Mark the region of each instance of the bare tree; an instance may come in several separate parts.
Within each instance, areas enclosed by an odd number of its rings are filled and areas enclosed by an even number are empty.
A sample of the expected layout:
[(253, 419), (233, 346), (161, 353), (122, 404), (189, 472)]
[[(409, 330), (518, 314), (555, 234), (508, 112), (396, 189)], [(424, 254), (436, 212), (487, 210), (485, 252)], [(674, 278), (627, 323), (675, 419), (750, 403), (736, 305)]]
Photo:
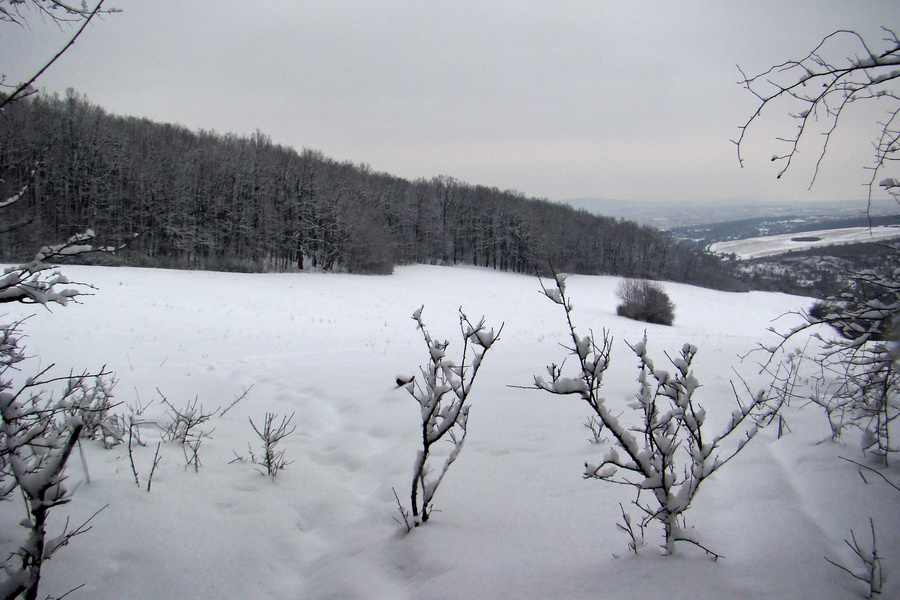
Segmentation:
[[(900, 359), (897, 342), (900, 331), (900, 245), (889, 246), (884, 267), (850, 274), (851, 284), (845, 292), (832, 296), (802, 314), (804, 322), (781, 335), (781, 342), (769, 350), (771, 357), (802, 332), (810, 332), (822, 342), (822, 349), (811, 361), (819, 371), (810, 378), (813, 384), (809, 399), (826, 410), (834, 439), (849, 425), (861, 430), (862, 450), (877, 455), (886, 468), (890, 454), (900, 449), (891, 436), (900, 415)], [(900, 39), (895, 31), (884, 27), (883, 49), (875, 49), (858, 32), (841, 30), (829, 34), (803, 59), (786, 61), (750, 78), (745, 75), (742, 83), (760, 102), (742, 128), (737, 144), (739, 161), (747, 129), (762, 117), (763, 109), (771, 105), (783, 106), (798, 124), (793, 133), (777, 139), (786, 145), (786, 150), (771, 159), (782, 164), (778, 177), (789, 169), (803, 139), (810, 138), (822, 123), (818, 158), (810, 187), (815, 183), (822, 161), (846, 111), (861, 100), (883, 104), (886, 109), (872, 142), (874, 157), (866, 169), (872, 171), (867, 182), (869, 210), (877, 185), (900, 204), (900, 181), (895, 170), (900, 154)], [(864, 545), (852, 530), (847, 544), (859, 561), (855, 569), (825, 557), (828, 562), (868, 585), (868, 598), (882, 592), (883, 578), (874, 522), (870, 517), (871, 543)], [(774, 376), (785, 398), (795, 394), (794, 374), (805, 365), (801, 355), (790, 353), (785, 377)], [(852, 55), (835, 54), (837, 42), (850, 41), (858, 50)], [(884, 475), (869, 466), (851, 461), (874, 473), (891, 483)]]

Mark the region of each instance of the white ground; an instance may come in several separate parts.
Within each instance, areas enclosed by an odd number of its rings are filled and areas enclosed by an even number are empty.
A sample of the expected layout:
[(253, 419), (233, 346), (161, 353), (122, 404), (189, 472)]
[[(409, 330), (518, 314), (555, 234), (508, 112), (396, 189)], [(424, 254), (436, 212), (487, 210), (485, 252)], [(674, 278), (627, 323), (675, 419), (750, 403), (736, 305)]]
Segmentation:
[[(714, 243), (710, 247), (710, 251), (724, 255), (733, 254), (739, 259), (745, 260), (782, 254), (797, 250), (805, 250), (810, 248), (863, 242), (867, 243), (887, 241), (900, 237), (900, 228), (893, 226), (879, 226), (877, 227), (858, 227), (815, 231), (759, 237)], [(793, 241), (797, 238), (810, 238), (812, 237), (822, 238), (816, 241)]]
[[(865, 535), (870, 515), (878, 526), (888, 582), (884, 598), (896, 597), (900, 588), (900, 533), (895, 526), (900, 494), (877, 482), (865, 486), (854, 467), (836, 457), (862, 458), (853, 444), (817, 443), (828, 435), (825, 417), (817, 409), (792, 406), (785, 413), (792, 433), (781, 439), (766, 429), (735, 460), (705, 483), (687, 517), (699, 539), (726, 558), (714, 563), (690, 547), (670, 559), (658, 556), (656, 530), (641, 557), (628, 555), (625, 538), (616, 528), (619, 506), (632, 498), (629, 488), (582, 479), (582, 463), (604, 451), (587, 441), (588, 408), (575, 399), (515, 388), (564, 357), (564, 318), (560, 308), (539, 295), (536, 279), (474, 268), (402, 267), (391, 277), (308, 274), (251, 275), (114, 268), (66, 267), (71, 278), (94, 283), (100, 289), (82, 305), (38, 311), (25, 325), (29, 352), (39, 357), (25, 364), (24, 375), (52, 362), (61, 372), (107, 366), (118, 374), (117, 400), (157, 399), (157, 390), (181, 405), (196, 397), (209, 410), (228, 403), (252, 385), (249, 396), (214, 423), (215, 433), (201, 445), (201, 472), (186, 471), (181, 449), (167, 443), (150, 493), (135, 486), (125, 450), (84, 445), (92, 482), (82, 482), (71, 504), (55, 510), (55, 528), (69, 515), (75, 523), (107, 504), (90, 532), (77, 538), (46, 566), (41, 595), (58, 595), (83, 582), (69, 598), (102, 599), (340, 598), (441, 599), (805, 598), (819, 600), (860, 597), (863, 587), (822, 558), (852, 562), (843, 540), (852, 528)], [(458, 341), (457, 308), (505, 328), (475, 384), (467, 444), (438, 491), (432, 521), (407, 536), (396, 522), (392, 488), (406, 498), (417, 444), (418, 407), (405, 391), (392, 389), (396, 373), (413, 373), (425, 360), (425, 347), (409, 315), (421, 305), (432, 334)], [(783, 313), (808, 306), (810, 299), (770, 293), (731, 294), (672, 284), (665, 286), (677, 307), (675, 327), (646, 326), (656, 360), (690, 342), (700, 347), (695, 370), (704, 387), (698, 393), (716, 426), (731, 410), (733, 367), (755, 388), (766, 384), (752, 362), (737, 357), (774, 336), (765, 330)], [(568, 287), (582, 331), (608, 327), (616, 339), (605, 395), (623, 411), (636, 389), (636, 361), (623, 342), (639, 340), (646, 325), (614, 316), (616, 278), (572, 276)], [(266, 411), (296, 415), (297, 432), (283, 444), (291, 464), (273, 481), (248, 464), (228, 462), (256, 443), (247, 417), (260, 421)], [(5, 554), (21, 536), (19, 500), (0, 504), (0, 550)], [(150, 446), (137, 449), (138, 467), (145, 481), (158, 433), (147, 430)], [(78, 461), (68, 469), (72, 485), (85, 479)], [(11, 305), (7, 320), (36, 311)], [(787, 316), (774, 324), (786, 328), (793, 320)], [(162, 416), (158, 401), (147, 412)], [(900, 481), (895, 466), (887, 474)]]

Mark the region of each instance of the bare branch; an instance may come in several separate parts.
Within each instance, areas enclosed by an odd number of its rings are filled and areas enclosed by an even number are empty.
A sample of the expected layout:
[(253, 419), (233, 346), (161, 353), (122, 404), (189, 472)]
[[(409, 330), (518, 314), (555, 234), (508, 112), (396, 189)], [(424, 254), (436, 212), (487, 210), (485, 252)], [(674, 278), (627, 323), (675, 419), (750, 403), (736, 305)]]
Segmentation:
[[(90, 22), (101, 10), (102, 5), (105, 0), (99, 0), (96, 6), (88, 13), (83, 9), (77, 9), (56, 0), (48, 0), (43, 3), (38, 0), (34, 2), (44, 12), (51, 14), (44, 5), (48, 5), (52, 8), (63, 8), (67, 14), (76, 15), (83, 20), (82, 24), (67, 44), (36, 73), (28, 80), (22, 83), (10, 94), (0, 99), (0, 110), (9, 104), (29, 94), (28, 90), (40, 76), (62, 56), (75, 42)], [(12, 12), (7, 9), (0, 9), (0, 17), (10, 17)], [(0, 18), (0, 20), (11, 20), (18, 22), (13, 19)]]
[[(883, 28), (886, 35), (883, 41), (885, 50), (874, 51), (862, 36), (853, 31), (839, 30), (825, 36), (813, 50), (800, 60), (788, 60), (750, 77), (739, 67), (741, 85), (756, 97), (759, 102), (756, 110), (739, 129), (741, 134), (735, 141), (739, 164), (744, 165), (743, 151), (748, 129), (760, 119), (765, 108), (778, 104), (786, 105), (788, 114), (798, 123), (792, 134), (776, 138), (787, 146), (786, 152), (772, 156), (772, 161), (781, 163), (778, 178), (790, 169), (802, 141), (812, 135), (814, 122), (824, 123), (824, 131), (817, 143), (819, 150), (809, 187), (814, 184), (833, 135), (841, 123), (845, 111), (856, 102), (866, 99), (888, 104), (887, 119), (879, 124), (880, 133), (874, 143), (874, 159), (872, 165), (864, 168), (873, 170), (867, 185), (869, 204), (881, 171), (891, 162), (898, 159), (900, 128), (896, 123), (900, 102), (897, 84), (900, 80), (900, 40), (893, 30)], [(832, 58), (836, 46), (847, 38), (860, 49), (857, 54), (841, 59)]]

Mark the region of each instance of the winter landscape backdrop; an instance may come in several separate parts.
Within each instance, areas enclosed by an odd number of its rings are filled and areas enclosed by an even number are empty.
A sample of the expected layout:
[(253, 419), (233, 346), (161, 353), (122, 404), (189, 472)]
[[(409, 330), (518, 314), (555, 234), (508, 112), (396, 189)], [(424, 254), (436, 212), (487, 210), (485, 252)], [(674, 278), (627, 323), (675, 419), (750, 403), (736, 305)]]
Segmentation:
[[(8, 304), (7, 319), (26, 317), (28, 362), (22, 363), (21, 377), (56, 362), (58, 373), (105, 366), (117, 375), (116, 402), (150, 404), (145, 419), (166, 421), (160, 394), (182, 409), (195, 400), (209, 412), (250, 391), (231, 410), (209, 422), (196, 473), (178, 444), (164, 442), (150, 492), (145, 489), (160, 433), (150, 425), (143, 428), (144, 443), (134, 452), (142, 487), (136, 485), (124, 445), (105, 450), (99, 442), (83, 442), (86, 469), (76, 455), (69, 466), (67, 485), (78, 487), (72, 503), (54, 510), (51, 529), (59, 530), (67, 517), (77, 524), (105, 505), (87, 533), (76, 538), (46, 565), (41, 593), (57, 596), (83, 583), (73, 597), (89, 598), (585, 598), (781, 598), (838, 599), (861, 597), (866, 587), (826, 562), (824, 556), (851, 566), (853, 557), (843, 540), (854, 530), (866, 535), (869, 517), (876, 522), (887, 581), (884, 598), (897, 590), (900, 544), (895, 522), (898, 492), (874, 479), (868, 486), (845, 457), (863, 460), (852, 432), (840, 444), (832, 442), (822, 409), (792, 404), (783, 413), (791, 431), (778, 440), (775, 426), (763, 430), (740, 455), (705, 483), (687, 517), (693, 536), (724, 557), (715, 562), (694, 547), (683, 547), (675, 557), (659, 557), (659, 531), (649, 528), (646, 546), (634, 557), (616, 524), (634, 496), (630, 488), (582, 479), (584, 461), (596, 460), (608, 447), (590, 443), (589, 408), (578, 400), (510, 386), (526, 386), (564, 355), (565, 320), (558, 307), (540, 295), (537, 278), (472, 267), (409, 266), (388, 277), (335, 274), (241, 274), (72, 266), (65, 269), (71, 279), (94, 283), (99, 288), (79, 305), (47, 310)], [(716, 430), (735, 407), (731, 381), (742, 391), (741, 377), (754, 390), (769, 384), (749, 350), (778, 339), (766, 329), (797, 324), (790, 311), (808, 308), (812, 299), (773, 293), (726, 293), (677, 284), (665, 285), (677, 309), (673, 328), (630, 321), (615, 315), (617, 278), (571, 276), (568, 286), (580, 332), (607, 327), (615, 339), (604, 391), (609, 403), (625, 414), (637, 391), (637, 361), (624, 342), (638, 342), (646, 328), (651, 353), (661, 365), (686, 342), (697, 345), (698, 396)], [(433, 519), (408, 535), (398, 522), (393, 488), (405, 499), (418, 443), (419, 406), (393, 382), (398, 374), (414, 374), (428, 357), (411, 315), (421, 306), (433, 335), (450, 340), (450, 354), (460, 350), (457, 308), (496, 327), (506, 323), (473, 388), (467, 442), (437, 492)], [(245, 460), (258, 444), (248, 419), (259, 424), (267, 411), (293, 417), (298, 429), (281, 443), (289, 464), (273, 480)], [(5, 554), (20, 540), (21, 504), (15, 499), (0, 504), (0, 540)]]
[[(816, 248), (842, 226), (896, 238), (900, 42), (891, 3), (807, 5), (821, 20), (774, 5), (712, 10), (704, 3), (627, 7), (585, 2), (540, 10), (517, 3), (447, 4), (286, 3), (270, 12), (224, 3), (172, 7), (127, 1), (121, 36), (80, 36), (119, 8), (45, 0), (0, 0), (3, 31), (0, 106), (0, 261), (11, 263), (0, 283), (0, 598), (182, 598), (831, 598), (897, 596), (900, 540), (894, 525), (900, 492), (896, 442), (900, 292), (898, 247), (864, 243)], [(742, 214), (747, 202), (798, 195), (798, 181), (834, 206), (863, 195), (853, 215), (789, 215), (773, 203), (758, 214)], [(562, 189), (605, 195), (565, 203), (420, 170), (430, 159), (463, 174), (483, 173), (562, 200)], [(356, 160), (387, 160), (403, 177), (306, 148), (320, 127), (353, 144)], [(651, 200), (639, 212), (656, 225), (682, 225), (680, 234), (574, 208), (603, 206), (611, 200)], [(745, 106), (721, 91), (722, 68), (749, 59), (737, 83)], [(121, 117), (68, 86), (81, 84), (128, 105)], [(154, 57), (131, 53), (146, 34), (157, 49), (162, 31), (180, 38)], [(282, 145), (257, 129), (261, 110), (296, 147)], [(254, 59), (255, 85), (222, 70)], [(218, 109), (239, 115), (241, 135), (209, 129), (233, 122)], [(191, 93), (156, 74), (189, 73)], [(685, 218), (699, 201), (718, 205), (701, 219)], [(178, 116), (198, 112), (206, 129), (190, 130)], [(718, 224), (713, 216), (722, 208), (747, 219)], [(772, 156), (765, 179), (755, 165), (761, 153)], [(658, 201), (680, 210), (660, 218)], [(654, 299), (641, 310), (624, 297)], [(172, 97), (187, 112), (161, 109)], [(404, 35), (384, 35), (397, 22)]]

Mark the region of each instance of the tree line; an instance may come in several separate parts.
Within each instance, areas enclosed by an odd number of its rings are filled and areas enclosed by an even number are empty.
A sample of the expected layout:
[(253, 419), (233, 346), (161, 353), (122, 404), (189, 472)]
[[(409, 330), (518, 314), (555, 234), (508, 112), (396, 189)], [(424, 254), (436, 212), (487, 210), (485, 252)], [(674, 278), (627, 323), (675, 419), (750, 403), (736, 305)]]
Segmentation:
[(333, 160), (314, 150), (298, 150), (276, 144), (259, 131), (249, 137), (198, 130), (137, 118), (111, 115), (71, 89), (64, 95), (35, 95), (6, 107), (0, 125), (0, 200), (20, 195), (19, 201), (0, 212), (0, 251), (4, 260), (21, 260), (37, 247), (91, 229), (111, 244), (127, 244), (120, 254), (123, 264), (164, 267), (257, 271), (302, 269), (341, 270), (358, 273), (390, 273), (396, 264), (467, 264), (527, 273), (553, 268), (576, 273), (617, 275), (672, 280), (722, 288), (736, 285), (727, 266), (711, 255), (651, 227), (597, 215), (512, 191), (470, 184), (445, 176), (410, 181), (357, 164)]

